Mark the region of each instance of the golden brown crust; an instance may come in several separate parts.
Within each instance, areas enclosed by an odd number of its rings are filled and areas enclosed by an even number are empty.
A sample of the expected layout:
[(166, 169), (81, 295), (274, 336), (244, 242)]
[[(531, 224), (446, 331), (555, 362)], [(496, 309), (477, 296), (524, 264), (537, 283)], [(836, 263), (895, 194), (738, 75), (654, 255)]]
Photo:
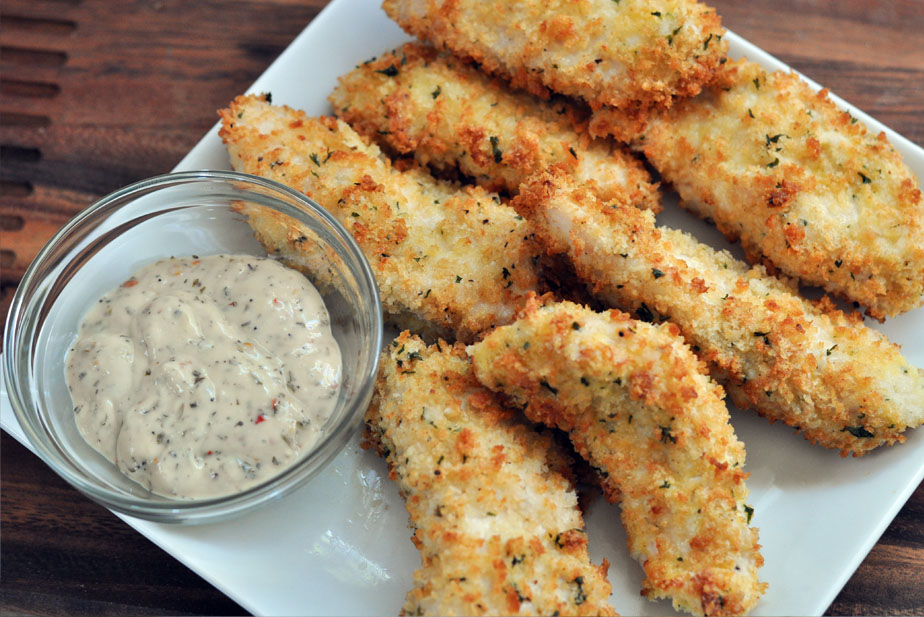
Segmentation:
[[(739, 239), (752, 262), (765, 260), (790, 276), (867, 307), (867, 314), (881, 320), (924, 304), (924, 203), (917, 180), (882, 133), (876, 136), (829, 99), (826, 90), (816, 93), (795, 74), (765, 72), (759, 65), (743, 60), (729, 63), (719, 81), (696, 98), (680, 103), (667, 112), (653, 115), (634, 144), (678, 191), (686, 208), (715, 221), (720, 230), (733, 241)], [(605, 123), (597, 122), (597, 130), (606, 130)]]
[(463, 347), (441, 343), (427, 348), (419, 338), (403, 332), (385, 351), (373, 401), (367, 413), (365, 446), (374, 446), (389, 462), (390, 476), (398, 485), (409, 511), (414, 543), (421, 552), (422, 566), (415, 574), (415, 586), (406, 596), (403, 615), (478, 615), (507, 614), (616, 615), (607, 602), (611, 590), (606, 578), (607, 563), (594, 567), (588, 556), (584, 525), (573, 488), (560, 470), (565, 456), (554, 444), (550, 435), (536, 432), (516, 413), (499, 405), (497, 397), (477, 383)]
[(548, 102), (509, 89), (453, 57), (415, 41), (365, 63), (341, 78), (330, 98), (335, 113), (363, 135), (392, 152), (414, 156), (418, 162), (440, 171), (457, 169), (489, 190), (503, 190), (512, 195), (529, 175), (554, 164), (565, 165), (578, 181), (591, 187), (601, 199), (660, 211), (659, 194), (642, 164), (620, 146), (608, 139), (592, 140), (583, 126), (586, 113), (578, 106), (559, 100)]
[(670, 105), (674, 98), (692, 96), (711, 80), (728, 50), (720, 18), (712, 8), (692, 0), (581, 0), (523, 0), (516, 2), (492, 2), (481, 0), (385, 0), (382, 7), (405, 31), (440, 48), (451, 50), (455, 55), (477, 62), (483, 70), (510, 80), (514, 86), (546, 98), (551, 91), (582, 98), (596, 108), (605, 105), (631, 109)]
[(708, 365), (713, 377), (725, 386), (735, 404), (800, 429), (808, 440), (858, 456), (876, 447), (904, 440), (903, 431), (924, 424), (924, 372), (909, 364), (897, 347), (881, 334), (825, 304), (814, 306), (799, 297), (789, 284), (769, 276), (761, 266), (750, 268), (726, 252), (715, 251), (682, 232), (656, 226), (652, 214), (629, 207), (613, 208), (598, 201), (592, 194), (575, 186), (566, 175), (558, 170), (538, 176), (524, 186), (514, 203), (550, 253), (568, 253), (579, 275), (604, 302), (656, 320), (670, 319)]
[(756, 529), (749, 527), (751, 509), (746, 503), (744, 448), (735, 436), (722, 400), (723, 390), (707, 378), (700, 363), (670, 324), (657, 326), (639, 322), (616, 310), (600, 314), (570, 303), (545, 305), (531, 300), (513, 324), (498, 329), (469, 349), (478, 379), (489, 388), (512, 396), (529, 418), (568, 431), (578, 452), (601, 473), (608, 497), (619, 496), (631, 554), (642, 563), (646, 574), (642, 593), (652, 598), (670, 597), (676, 607), (698, 615), (746, 614), (755, 604), (767, 585), (758, 582), (757, 571), (762, 564)]
[[(273, 179), (308, 195), (332, 213), (349, 230), (372, 265), (386, 313), (399, 324), (422, 329), (426, 334), (471, 341), (479, 333), (510, 320), (525, 294), (535, 289), (538, 282), (534, 259), (538, 252), (522, 219), (496, 196), (477, 187), (463, 189), (436, 180), (417, 169), (397, 172), (375, 146), (369, 146), (348, 125), (333, 118), (313, 118), (287, 107), (270, 105), (262, 96), (240, 96), (221, 112), (222, 124), (220, 135), (228, 148), (233, 168)], [(265, 245), (296, 261), (305, 252), (298, 235), (274, 217), (262, 215), (249, 218)]]

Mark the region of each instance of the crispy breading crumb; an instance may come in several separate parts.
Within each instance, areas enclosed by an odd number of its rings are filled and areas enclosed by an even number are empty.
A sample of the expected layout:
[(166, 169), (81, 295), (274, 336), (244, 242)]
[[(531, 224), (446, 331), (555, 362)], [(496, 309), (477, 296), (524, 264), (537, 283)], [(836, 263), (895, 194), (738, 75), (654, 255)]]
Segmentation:
[(924, 424), (924, 371), (912, 366), (885, 336), (863, 325), (858, 316), (847, 316), (826, 303), (812, 304), (798, 296), (793, 286), (768, 275), (762, 266), (749, 267), (726, 252), (714, 250), (680, 231), (656, 226), (652, 213), (626, 207), (614, 207), (600, 202), (588, 191), (577, 187), (563, 172), (557, 170), (534, 177), (514, 201), (514, 205), (530, 222), (538, 238), (551, 253), (568, 254), (580, 276), (607, 305), (633, 311), (649, 320), (668, 320), (676, 325), (707, 365), (714, 378), (725, 386), (735, 404), (800, 429), (807, 439), (846, 454), (861, 455), (878, 446), (904, 441), (903, 431)]
[[(240, 96), (221, 112), (222, 124), (220, 135), (228, 149), (233, 168), (275, 180), (308, 195), (334, 215), (354, 237), (371, 264), (386, 312), (393, 322), (434, 336), (470, 341), (481, 332), (511, 320), (518, 304), (538, 283), (535, 261), (538, 251), (521, 217), (511, 208), (500, 203), (498, 196), (477, 187), (461, 189), (415, 169), (401, 172), (393, 168), (377, 147), (369, 145), (346, 124), (330, 117), (314, 118), (288, 107), (271, 105), (261, 95)], [(303, 235), (289, 224), (286, 217), (264, 210), (252, 211), (249, 221), (266, 247), (297, 263), (307, 249), (302, 245)]]
[(882, 132), (878, 136), (828, 98), (826, 89), (816, 93), (796, 73), (768, 72), (755, 63), (742, 60), (728, 64), (718, 81), (694, 99), (679, 103), (666, 113), (653, 115), (634, 144), (678, 191), (685, 207), (714, 222), (729, 239), (739, 240), (752, 262), (766, 261), (790, 276), (866, 307), (869, 315), (880, 320), (924, 305), (924, 201), (916, 178)]
[(721, 389), (704, 374), (703, 367), (672, 325), (653, 325), (637, 321), (616, 310), (601, 314), (568, 302), (543, 306), (533, 299), (511, 325), (500, 328), (469, 349), (477, 377), (486, 387), (513, 397), (529, 418), (568, 431), (578, 452), (600, 472), (606, 495), (619, 498), (632, 556), (642, 562), (646, 575), (642, 593), (652, 599), (670, 597), (675, 607), (699, 615), (743, 615), (755, 605), (767, 585), (758, 581), (757, 570), (763, 563), (756, 529), (749, 526), (753, 509), (746, 504), (745, 450), (731, 428)]
[(584, 99), (595, 108), (605, 104), (626, 109), (670, 105), (674, 98), (694, 95), (711, 79), (725, 57), (727, 45), (720, 19), (712, 8), (692, 0), (586, 0), (522, 0), (515, 2), (479, 0), (384, 0), (383, 8), (406, 32), (464, 58), (476, 61), (483, 70), (510, 79), (515, 87), (523, 87), (541, 96), (548, 96), (548, 90)]
[(566, 460), (549, 435), (536, 432), (517, 412), (501, 407), (495, 395), (478, 384), (462, 345), (439, 344), (428, 347), (418, 338), (404, 331), (384, 352), (374, 398), (366, 416), (365, 447), (375, 447), (388, 461), (391, 475), (405, 500), (423, 565), (415, 574), (415, 587), (406, 596), (403, 615), (616, 615), (607, 602), (611, 589), (606, 577), (607, 563), (595, 567), (588, 558), (583, 521), (571, 483), (559, 470)]
[(363, 135), (398, 154), (412, 154), (418, 162), (440, 171), (457, 169), (489, 190), (502, 190), (512, 195), (529, 175), (554, 164), (565, 165), (578, 181), (592, 187), (601, 199), (660, 211), (658, 189), (641, 163), (610, 139), (593, 140), (582, 126), (587, 110), (562, 100), (547, 102), (525, 93), (516, 93), (452, 56), (415, 41), (360, 65), (339, 79), (339, 84), (330, 97), (335, 113)]

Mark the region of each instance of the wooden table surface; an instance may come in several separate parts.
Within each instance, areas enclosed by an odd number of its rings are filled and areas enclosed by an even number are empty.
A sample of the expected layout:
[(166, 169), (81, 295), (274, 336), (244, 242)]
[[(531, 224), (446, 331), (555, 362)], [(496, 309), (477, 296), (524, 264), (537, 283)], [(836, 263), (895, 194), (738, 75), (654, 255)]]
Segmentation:
[[(0, 156), (0, 279), (4, 317), (15, 286), (38, 249), (67, 219), (98, 197), (130, 182), (169, 171), (216, 121), (215, 111), (245, 89), (321, 10), (326, 0), (135, 0), (129, 3), (100, 0), (4, 0), (0, 8)], [(33, 455), (4, 433), (0, 447), (2, 476), (0, 487), (0, 614), (241, 614), (244, 610), (107, 511), (70, 488)], [(726, 26), (821, 83), (918, 144), (924, 144), (924, 0), (723, 0), (714, 2)], [(924, 614), (924, 488), (920, 486), (827, 611), (831, 614)]]

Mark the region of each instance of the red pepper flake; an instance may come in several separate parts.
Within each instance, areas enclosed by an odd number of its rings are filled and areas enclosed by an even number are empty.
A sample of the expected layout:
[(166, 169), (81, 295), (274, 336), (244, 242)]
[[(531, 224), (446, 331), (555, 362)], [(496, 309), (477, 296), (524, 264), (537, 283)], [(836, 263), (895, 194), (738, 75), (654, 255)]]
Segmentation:
[(266, 419), (264, 415), (263, 414), (259, 414), (261, 415), (258, 415), (255, 421), (255, 424), (258, 424), (265, 421)]
[(229, 306), (235, 307), (237, 305), (236, 301), (233, 301), (229, 303)]
[(132, 287), (138, 285), (139, 281), (135, 278), (131, 278), (123, 283), (122, 284), (121, 286), (127, 288)]
[(277, 410), (278, 404), (278, 399), (274, 398), (272, 401), (272, 408), (274, 412)]
[(275, 304), (279, 304), (279, 303), (278, 299), (274, 297), (273, 299), (273, 303)]
[(207, 450), (207, 455), (212, 455), (214, 451), (210, 450), (208, 452)]
[(191, 262), (194, 265), (199, 264), (201, 260), (197, 259)]

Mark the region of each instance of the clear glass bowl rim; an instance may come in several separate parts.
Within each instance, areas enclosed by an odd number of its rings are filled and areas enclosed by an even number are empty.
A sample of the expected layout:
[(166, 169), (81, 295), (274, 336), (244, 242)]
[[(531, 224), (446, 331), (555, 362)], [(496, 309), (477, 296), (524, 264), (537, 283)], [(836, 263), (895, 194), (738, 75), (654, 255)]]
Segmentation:
[[(14, 294), (4, 328), (2, 371), (11, 407), (34, 452), (57, 474), (85, 495), (112, 510), (156, 522), (177, 523), (200, 523), (220, 520), (241, 513), (251, 507), (279, 498), (301, 486), (325, 466), (346, 443), (355, 422), (368, 405), (374, 388), (383, 336), (382, 306), (371, 266), (352, 236), (337, 219), (321, 206), (303, 194), (277, 182), (246, 173), (220, 170), (195, 170), (168, 173), (135, 182), (100, 198), (74, 216), (45, 244), (27, 269)], [(198, 182), (241, 183), (258, 186), (271, 193), (261, 192), (260, 197), (274, 199), (284, 213), (309, 224), (314, 224), (304, 218), (311, 212), (322, 220), (342, 245), (341, 256), (353, 262), (361, 277), (357, 281), (361, 297), (369, 303), (366, 309), (373, 321), (368, 349), (373, 350), (364, 374), (355, 376), (362, 382), (342, 419), (322, 441), (296, 464), (268, 481), (239, 493), (216, 498), (194, 500), (152, 501), (107, 490), (73, 470), (57, 451), (58, 445), (45, 440), (31, 418), (22, 397), (23, 385), (17, 365), (18, 354), (15, 346), (19, 340), (32, 346), (36, 333), (32, 328), (23, 332), (23, 311), (30, 303), (25, 294), (46, 275), (55, 270), (61, 263), (46, 264), (49, 256), (78, 229), (114, 203), (161, 188)], [(279, 193), (300, 206), (305, 212), (272, 194)], [(33, 372), (31, 351), (27, 371), (30, 380)]]

